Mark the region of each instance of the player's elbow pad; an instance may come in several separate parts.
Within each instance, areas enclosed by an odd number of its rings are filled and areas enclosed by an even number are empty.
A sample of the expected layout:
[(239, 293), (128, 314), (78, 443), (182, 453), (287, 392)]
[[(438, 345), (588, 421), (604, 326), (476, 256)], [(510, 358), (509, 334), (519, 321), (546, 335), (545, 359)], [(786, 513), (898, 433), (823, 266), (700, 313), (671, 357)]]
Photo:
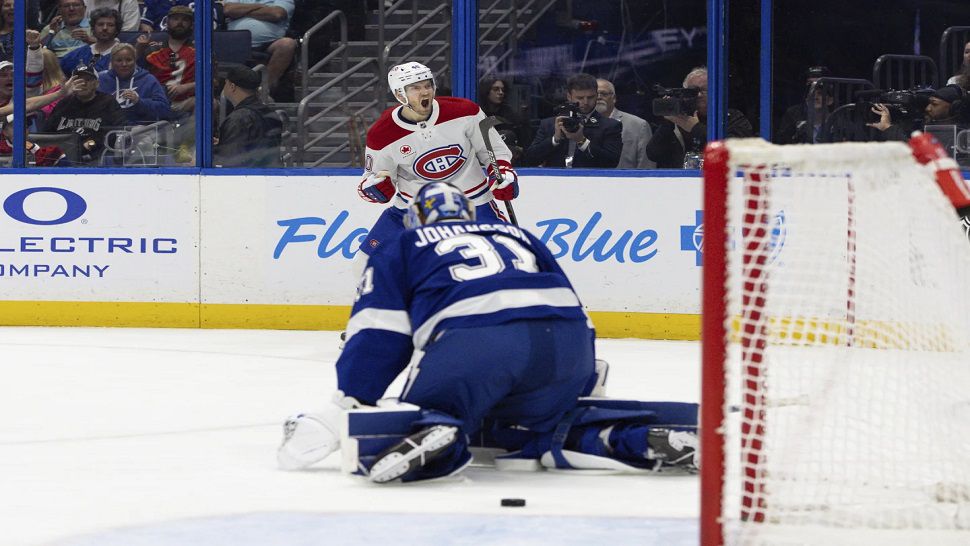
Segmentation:
[(360, 184), (358, 188), (358, 194), (365, 200), (374, 203), (388, 203), (395, 193), (395, 187), (389, 176), (379, 177), (372, 175), (364, 179)]

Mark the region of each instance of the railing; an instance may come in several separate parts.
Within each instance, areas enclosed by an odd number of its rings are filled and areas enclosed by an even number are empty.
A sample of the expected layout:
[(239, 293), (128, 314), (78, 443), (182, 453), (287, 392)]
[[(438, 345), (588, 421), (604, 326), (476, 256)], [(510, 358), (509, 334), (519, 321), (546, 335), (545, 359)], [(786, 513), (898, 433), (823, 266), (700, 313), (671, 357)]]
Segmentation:
[(956, 26), (948, 28), (941, 34), (940, 47), (939, 69), (946, 72), (940, 75), (940, 83), (943, 83), (959, 69), (962, 63), (965, 44), (970, 40), (970, 26)]
[[(340, 84), (346, 85), (346, 80), (359, 72), (367, 65), (377, 63), (377, 59), (371, 58), (362, 60), (349, 69), (307, 95), (300, 101), (297, 111), (297, 127), (299, 138), (296, 153), (297, 165), (303, 165), (306, 150), (321, 140), (331, 135), (341, 127), (338, 123), (329, 129), (316, 135), (312, 141), (308, 141), (308, 126), (347, 103), (351, 98), (365, 91), (371, 84), (380, 89), (379, 78), (375, 77), (359, 86), (311, 117), (308, 117), (308, 109), (311, 104), (312, 100)], [(373, 100), (358, 109), (355, 113), (359, 113), (380, 103)], [(331, 157), (347, 146), (343, 146), (330, 152), (323, 159)], [(320, 159), (315, 164), (322, 163)]]
[[(348, 63), (348, 35), (347, 20), (345, 14), (339, 10), (335, 10), (313, 26), (303, 35), (301, 45), (301, 54), (302, 80), (301, 99), (305, 97), (308, 90), (310, 74), (315, 73), (320, 67), (324, 66), (339, 54), (342, 54), (341, 65), (341, 72), (346, 74)], [(309, 58), (309, 45), (310, 37), (334, 19), (339, 19), (340, 33), (340, 45), (311, 67), (308, 66)], [(342, 90), (346, 96), (347, 90), (346, 79)]]
[[(442, 13), (450, 14), (451, 7), (449, 2), (440, 5), (431, 11), (390, 42), (383, 47), (378, 63), (379, 74), (387, 74), (391, 51), (398, 45), (407, 39), (411, 40), (412, 46), (409, 50), (398, 57), (402, 58), (410, 58), (442, 33), (450, 30), (450, 25), (446, 24), (435, 30), (422, 40), (416, 43), (416, 34), (418, 30), (423, 30), (423, 26)], [(450, 39), (444, 39), (445, 43), (431, 54), (418, 59), (419, 63), (423, 61), (427, 64), (427, 59), (433, 59), (451, 48)], [(375, 99), (379, 103), (384, 102), (385, 93), (382, 86), (378, 86), (375, 90)], [(446, 63), (446, 67), (439, 71), (436, 76), (447, 72), (450, 63)], [(401, 0), (391, 8), (393, 8), (406, 0)]]
[(909, 89), (915, 87), (937, 87), (937, 68), (934, 60), (928, 56), (885, 54), (880, 56), (873, 65), (873, 76), (872, 81), (878, 89)]
[[(504, 52), (496, 58), (493, 63), (480, 73), (479, 79), (483, 80), (493, 74), (503, 62), (509, 59), (516, 53), (519, 39), (534, 26), (543, 15), (557, 3), (549, 1), (530, 0), (526, 2), (510, 0), (510, 7), (508, 12), (493, 23), (484, 25), (480, 24), (479, 31), (479, 41), (484, 43), (492, 31), (496, 29), (507, 19), (510, 28), (501, 34), (488, 49), (479, 52), (479, 59), (486, 59), (497, 49), (503, 45), (507, 45)], [(485, 19), (501, 2), (497, 1), (480, 14), (480, 19)], [(520, 15), (531, 10), (533, 15), (525, 24), (519, 27)]]

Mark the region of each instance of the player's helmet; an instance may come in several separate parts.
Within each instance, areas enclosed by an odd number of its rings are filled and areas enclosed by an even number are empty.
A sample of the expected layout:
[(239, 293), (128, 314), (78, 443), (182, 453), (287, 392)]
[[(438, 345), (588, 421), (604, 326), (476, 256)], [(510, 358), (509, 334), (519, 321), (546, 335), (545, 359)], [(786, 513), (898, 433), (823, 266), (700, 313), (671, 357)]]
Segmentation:
[(446, 182), (433, 182), (424, 185), (418, 192), (408, 209), (404, 224), (409, 228), (418, 228), (432, 223), (454, 221), (473, 221), (475, 217), (475, 210), (463, 192), (456, 187)]
[(430, 79), (432, 84), (436, 89), (436, 84), (434, 79), (434, 75), (430, 68), (418, 62), (409, 62), (392, 67), (388, 73), (388, 84), (391, 91), (397, 100), (403, 104), (408, 104), (405, 95), (405, 89), (407, 85)]

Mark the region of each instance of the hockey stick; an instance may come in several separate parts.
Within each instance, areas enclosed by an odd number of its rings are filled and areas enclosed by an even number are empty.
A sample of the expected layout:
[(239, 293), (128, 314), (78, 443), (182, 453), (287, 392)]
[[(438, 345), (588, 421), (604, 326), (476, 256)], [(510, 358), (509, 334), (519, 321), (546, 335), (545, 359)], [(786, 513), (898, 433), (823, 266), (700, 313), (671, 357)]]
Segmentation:
[[(479, 127), (486, 149), (488, 156), (488, 162), (494, 174), (498, 177), (501, 172), (498, 165), (492, 144), (490, 140), (489, 133), (490, 129), (498, 123), (496, 116), (489, 116), (479, 122)], [(517, 220), (511, 200), (504, 201), (506, 209), (512, 224), (518, 226)]]

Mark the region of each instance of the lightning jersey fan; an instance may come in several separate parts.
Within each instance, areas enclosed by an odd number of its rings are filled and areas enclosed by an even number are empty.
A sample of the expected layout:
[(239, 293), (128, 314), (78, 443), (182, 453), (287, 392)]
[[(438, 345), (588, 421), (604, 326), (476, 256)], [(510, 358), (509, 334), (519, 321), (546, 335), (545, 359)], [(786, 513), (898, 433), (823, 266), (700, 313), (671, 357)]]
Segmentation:
[[(589, 325), (584, 311), (568, 280), (543, 243), (527, 232), (509, 224), (495, 223), (458, 222), (431, 225), (403, 232), (369, 260), (358, 289), (358, 294), (347, 329), (346, 345), (337, 363), (338, 385), (342, 391), (362, 401), (373, 402), (381, 397), (390, 383), (409, 363), (414, 349), (423, 350), (448, 328), (485, 328), (519, 320), (542, 319), (576, 320)], [(480, 351), (488, 351), (489, 341), (483, 339)], [(587, 330), (590, 341), (593, 330)]]
[[(406, 120), (401, 114), (404, 105), (386, 110), (368, 132), (365, 165), (365, 176), (387, 171), (398, 192), (391, 202), (399, 209), (404, 209), (421, 186), (429, 182), (443, 181), (458, 187), (476, 207), (493, 201), (482, 167), (489, 159), (477, 124), (486, 117), (477, 104), (465, 99), (450, 97), (434, 98), (431, 116), (428, 120), (416, 123)], [(500, 138), (495, 137), (493, 143), (495, 154), (500, 163), (510, 165), (511, 153)]]

